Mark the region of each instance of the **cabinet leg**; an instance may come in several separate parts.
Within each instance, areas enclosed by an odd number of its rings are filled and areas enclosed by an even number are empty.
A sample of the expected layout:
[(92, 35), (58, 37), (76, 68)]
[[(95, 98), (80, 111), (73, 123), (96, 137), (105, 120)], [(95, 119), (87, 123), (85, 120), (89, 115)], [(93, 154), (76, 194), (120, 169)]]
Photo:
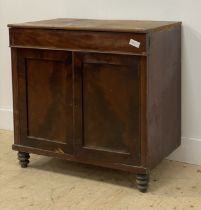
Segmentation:
[(137, 187), (139, 191), (144, 193), (147, 192), (149, 181), (149, 175), (145, 174), (138, 174), (137, 173), (136, 178)]
[(18, 152), (18, 156), (19, 164), (20, 164), (22, 168), (27, 168), (28, 164), (29, 164), (29, 160), (30, 156), (29, 153), (23, 152)]

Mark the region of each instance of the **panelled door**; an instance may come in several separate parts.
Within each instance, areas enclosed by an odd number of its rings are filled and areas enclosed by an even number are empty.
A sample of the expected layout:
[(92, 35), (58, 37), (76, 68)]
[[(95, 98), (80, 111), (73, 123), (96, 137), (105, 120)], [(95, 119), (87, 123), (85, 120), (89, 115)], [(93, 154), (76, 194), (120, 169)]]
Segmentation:
[(73, 84), (72, 61), (72, 52), (42, 50), (26, 49), (18, 49), (17, 64), (17, 69), (18, 97), (18, 107), (19, 118), (15, 120), (15, 124), (19, 124), (20, 130), (20, 144), (50, 151), (58, 153), (62, 153), (73, 154)]
[(108, 162), (138, 165), (140, 164), (140, 56), (91, 53), (78, 52), (74, 54), (74, 71), (75, 75), (74, 79), (75, 91), (75, 116), (77, 120), (75, 124), (76, 146), (77, 158), (85, 160), (104, 161)]

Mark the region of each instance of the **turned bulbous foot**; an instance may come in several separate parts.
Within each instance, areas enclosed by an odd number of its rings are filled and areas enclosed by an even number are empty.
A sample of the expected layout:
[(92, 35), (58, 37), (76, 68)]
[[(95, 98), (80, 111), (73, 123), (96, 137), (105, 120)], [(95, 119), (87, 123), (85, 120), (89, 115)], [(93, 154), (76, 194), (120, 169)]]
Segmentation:
[(143, 193), (147, 192), (148, 187), (149, 183), (149, 175), (145, 174), (137, 174), (136, 177), (136, 181), (138, 190)]
[(20, 164), (22, 168), (27, 168), (28, 164), (29, 164), (29, 160), (30, 156), (29, 153), (23, 152), (18, 152), (18, 156), (19, 164)]

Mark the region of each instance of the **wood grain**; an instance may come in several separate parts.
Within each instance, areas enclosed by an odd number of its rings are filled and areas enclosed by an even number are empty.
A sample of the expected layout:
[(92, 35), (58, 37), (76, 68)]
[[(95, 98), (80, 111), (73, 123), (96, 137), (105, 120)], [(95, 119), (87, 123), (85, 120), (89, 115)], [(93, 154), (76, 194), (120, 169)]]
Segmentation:
[[(10, 43), (11, 47), (30, 48), (35, 48), (56, 49), (74, 51), (86, 51), (119, 53), (135, 54), (139, 54), (146, 55), (146, 37), (144, 34), (124, 33), (115, 33), (87, 31), (72, 31), (56, 30), (48, 29), (44, 30), (40, 29), (32, 29), (10, 28)], [(130, 39), (133, 39), (141, 43), (139, 48), (129, 45)]]
[[(13, 92), (14, 106), (14, 118), (15, 138), (13, 148), (22, 154), (33, 153), (55, 157), (63, 159), (128, 171), (138, 174), (137, 179), (139, 190), (146, 191), (148, 186), (148, 177), (151, 170), (165, 157), (180, 145), (181, 141), (181, 23), (177, 22), (145, 21), (119, 21), (67, 19), (58, 19), (21, 24), (9, 24), (10, 42), (12, 57)], [(140, 48), (129, 45), (130, 38), (140, 42)]]
[[(58, 150), (59, 147), (62, 152), (73, 153), (73, 91), (72, 64), (71, 66), (72, 58), (70, 53), (61, 52), (45, 51), (22, 49), (18, 49), (17, 76), (19, 83), (18, 91), (19, 90), (18, 100), (19, 104), (20, 122), (21, 123), (20, 130), (21, 136), (20, 143), (23, 145), (31, 145), (37, 148), (43, 148), (50, 144), (51, 151)], [(62, 150), (60, 146), (60, 145), (62, 145)]]
[(171, 29), (171, 28), (181, 24), (181, 22), (162, 21), (134, 20), (106, 20), (80, 19), (76, 19), (58, 18), (58, 19), (30, 22), (19, 24), (11, 24), (7, 25), (10, 27), (21, 28), (36, 28), (47, 29), (49, 28), (54, 29), (75, 30), (101, 31), (127, 32), (145, 33), (153, 31), (158, 31), (162, 30)]
[(159, 32), (151, 34), (150, 56), (148, 58), (148, 71), (149, 77), (148, 77), (147, 114), (148, 134), (147, 139), (149, 151), (147, 160), (149, 167), (153, 168), (155, 166), (159, 163), (161, 159), (167, 156), (175, 149), (181, 144), (181, 27), (177, 27), (170, 31), (163, 32)]
[(114, 55), (87, 53), (77, 53), (75, 56), (75, 70), (78, 71), (82, 78), (82, 103), (80, 107), (82, 107), (82, 135), (81, 133), (78, 155), (84, 158), (90, 158), (92, 155), (94, 159), (113, 161), (130, 164), (140, 165), (140, 127), (139, 123), (140, 119), (140, 106), (139, 102), (140, 94), (139, 90), (140, 76), (140, 70), (139, 61), (140, 57), (120, 55)]

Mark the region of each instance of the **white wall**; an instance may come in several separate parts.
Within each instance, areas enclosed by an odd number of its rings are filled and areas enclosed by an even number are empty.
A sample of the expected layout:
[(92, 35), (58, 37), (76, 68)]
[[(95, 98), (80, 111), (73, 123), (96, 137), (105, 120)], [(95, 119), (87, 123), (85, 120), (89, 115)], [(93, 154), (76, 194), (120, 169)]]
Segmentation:
[(197, 0), (153, 0), (149, 1), (145, 0), (86, 0), (59, 0), (55, 1), (45, 0), (41, 1), (37, 0), (32, 1), (22, 0), (15, 1), (13, 0), (0, 0), (0, 128), (8, 129), (12, 129), (12, 104), (10, 62), (10, 55), (8, 47), (8, 32), (6, 27), (7, 23), (11, 23), (60, 17), (91, 18), (116, 19), (136, 19), (159, 20), (179, 20), (183, 22), (183, 28), (182, 41), (183, 43), (182, 56), (182, 129), (183, 143), (179, 150), (170, 157), (179, 160), (201, 165), (201, 81), (200, 83), (201, 75), (200, 63), (201, 59), (201, 26), (200, 22), (201, 18), (201, 2)]

